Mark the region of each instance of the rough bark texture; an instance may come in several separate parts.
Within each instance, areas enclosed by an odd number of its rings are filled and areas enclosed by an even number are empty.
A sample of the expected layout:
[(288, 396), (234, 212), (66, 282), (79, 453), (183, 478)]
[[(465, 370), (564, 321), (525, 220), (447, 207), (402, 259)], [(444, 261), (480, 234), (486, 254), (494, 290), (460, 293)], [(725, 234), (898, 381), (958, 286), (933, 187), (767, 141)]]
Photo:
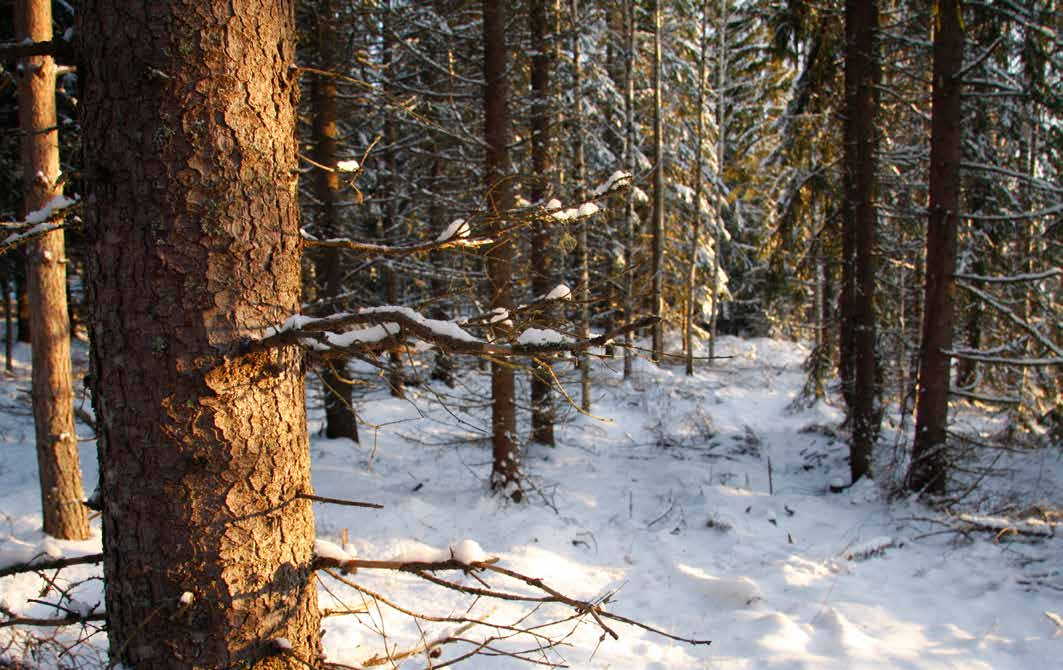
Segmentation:
[[(512, 208), (512, 190), (507, 142), (509, 130), (504, 7), (498, 0), (483, 0), (485, 107), (485, 182), (489, 209), (494, 213), (504, 213)], [(520, 485), (520, 456), (516, 433), (514, 375), (512, 367), (501, 361), (491, 361), (493, 465), (491, 483), (493, 489), (507, 491), (518, 501), (522, 496)], [(503, 240), (489, 247), (487, 254), (490, 308), (512, 310), (514, 306), (511, 287), (513, 244), (503, 236)], [(493, 234), (501, 234), (504, 222), (496, 218)]]
[(855, 481), (869, 472), (873, 445), (878, 435), (881, 415), (877, 407), (877, 380), (876, 327), (874, 315), (875, 264), (874, 251), (876, 226), (875, 193), (875, 161), (877, 96), (875, 92), (879, 79), (874, 33), (877, 28), (878, 14), (876, 0), (848, 0), (846, 4), (845, 27), (846, 38), (845, 69), (846, 111), (844, 121), (844, 221), (845, 256), (843, 260), (843, 282), (847, 292), (841, 319), (842, 337), (847, 343), (844, 383), (848, 385), (845, 396), (849, 404), (852, 432), (850, 447), (851, 480)]
[[(652, 247), (651, 270), (652, 274), (651, 305), (652, 314), (660, 319), (663, 315), (663, 256), (664, 234), (664, 168), (662, 106), (662, 32), (661, 0), (655, 0), (653, 10), (654, 44), (653, 81), (654, 95), (654, 111), (653, 115), (654, 135), (654, 173)], [(658, 320), (652, 328), (652, 361), (659, 362), (663, 353), (663, 320)]]
[[(550, 130), (551, 122), (551, 100), (550, 79), (553, 51), (549, 46), (550, 30), (545, 0), (532, 0), (529, 4), (529, 24), (534, 50), (531, 67), (532, 108), (530, 119), (532, 149), (531, 153), (533, 178), (531, 186), (531, 200), (541, 204), (546, 198), (553, 173), (553, 161)], [(540, 444), (555, 445), (552, 392), (552, 378), (549, 359), (545, 357), (535, 363), (531, 383), (531, 440)], [(530, 249), (530, 257), (533, 295), (546, 295), (556, 283), (549, 231), (544, 223), (537, 223), (534, 228)], [(551, 321), (555, 311), (547, 309), (543, 315), (545, 321)]]
[[(324, 363), (320, 376), (323, 387), (326, 418), (325, 433), (328, 438), (348, 438), (359, 442), (356, 419), (352, 403), (352, 388), (347, 371), (347, 358), (339, 357)], [(314, 75), (311, 84), (311, 100), (313, 111), (314, 161), (321, 165), (336, 168), (338, 149), (336, 86), (334, 77)], [(323, 239), (341, 236), (337, 203), (340, 199), (340, 182), (338, 172), (316, 168), (314, 172), (314, 194), (319, 203), (317, 232)], [(344, 292), (340, 250), (336, 248), (318, 248), (314, 256), (318, 299), (323, 303), (322, 308), (326, 313), (336, 309), (335, 299)], [(333, 28), (333, 0), (319, 0), (315, 20), (315, 43), (319, 69), (332, 72), (337, 66), (336, 46), (337, 37)]]
[(933, 83), (929, 196), (930, 200), (926, 252), (926, 280), (914, 447), (907, 482), (909, 490), (943, 493), (947, 476), (946, 435), (950, 373), (950, 358), (946, 352), (952, 347), (955, 282), (953, 276), (955, 268), (960, 182), (961, 140), (961, 82), (958, 75), (962, 65), (964, 37), (959, 0), (939, 0), (936, 14), (933, 51)]
[[(84, 496), (73, 415), (73, 401), (70, 350), (70, 326), (67, 305), (64, 233), (56, 230), (28, 243), (26, 251), (26, 285), (30, 307), (30, 331), (32, 335), (32, 393), (44, 533), (63, 539), (86, 539), (90, 533), (87, 514), (82, 502)], [(55, 102), (55, 62), (49, 55), (21, 59), (22, 75), (19, 80), (19, 106), (25, 211), (29, 212), (41, 209), (63, 189), (55, 185), (60, 175)], [(51, 3), (43, 0), (17, 0), (16, 5), (16, 31), (18, 40), (48, 41), (52, 36)]]
[[(300, 294), (300, 241), (296, 195), (294, 4), (281, 0), (203, 0), (162, 3), (90, 0), (79, 9), (86, 199), (94, 400), (98, 418), (108, 632), (113, 660), (131, 668), (298, 668), (319, 656), (319, 616), (311, 564), (314, 530), (311, 503), (296, 496), (311, 491), (301, 352), (289, 347), (240, 355), (240, 343), (298, 311)], [(293, 651), (280, 653), (270, 640), (287, 638)]]

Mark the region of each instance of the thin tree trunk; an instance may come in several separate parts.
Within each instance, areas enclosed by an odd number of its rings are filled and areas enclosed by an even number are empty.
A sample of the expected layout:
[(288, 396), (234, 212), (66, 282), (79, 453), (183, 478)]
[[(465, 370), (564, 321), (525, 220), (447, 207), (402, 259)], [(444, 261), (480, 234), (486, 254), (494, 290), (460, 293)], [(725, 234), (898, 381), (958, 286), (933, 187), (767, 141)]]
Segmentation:
[[(31, 322), (29, 300), (27, 289), (27, 277), (16, 275), (15, 280), (15, 284), (18, 328), (17, 329), (17, 341), (24, 343), (30, 343), (32, 338), (31, 335)], [(23, 251), (20, 255), (25, 262), (25, 252)], [(26, 262), (22, 263), (24, 269)]]
[(13, 371), (13, 347), (14, 341), (13, 324), (10, 289), (11, 284), (10, 279), (10, 271), (5, 269), (2, 282), (4, 318), (5, 322), (5, 370), (9, 373)]
[[(664, 206), (664, 180), (662, 74), (662, 18), (661, 5), (664, 0), (655, 0), (653, 10), (654, 46), (653, 80), (654, 96), (654, 177), (653, 200), (652, 254), (651, 265), (652, 278), (651, 299), (651, 308), (653, 315), (661, 319), (664, 310), (663, 287)], [(662, 320), (658, 320), (652, 328), (652, 360), (659, 363), (663, 353), (663, 338), (664, 328)]]
[[(553, 173), (551, 138), (550, 131), (552, 113), (550, 79), (553, 50), (549, 48), (550, 30), (545, 0), (531, 0), (528, 11), (533, 51), (531, 69), (532, 109), (530, 121), (531, 129), (531, 151), (533, 179), (531, 189), (531, 198), (534, 203), (543, 203), (548, 192)], [(552, 391), (552, 378), (549, 359), (545, 357), (535, 361), (531, 382), (531, 442), (553, 446), (555, 442)], [(533, 295), (546, 296), (556, 281), (549, 232), (545, 224), (539, 223), (534, 226), (530, 257)], [(542, 316), (550, 322), (555, 310), (547, 309)]]
[(964, 34), (959, 0), (938, 0), (936, 12), (933, 51), (933, 87), (929, 216), (927, 229), (925, 302), (920, 359), (915, 435), (911, 465), (906, 483), (910, 490), (939, 494), (944, 492), (948, 470), (946, 447), (950, 358), (947, 352), (953, 345), (953, 302), (960, 181), (959, 172), (961, 157), (961, 81), (958, 75), (962, 66)]
[[(435, 235), (441, 234), (449, 224), (442, 201), (440, 191), (445, 175), (443, 155), (447, 138), (444, 133), (434, 132), (432, 136), (432, 152), (435, 157), (432, 162), (431, 177), (431, 187), (434, 196), (430, 202), (428, 210), (430, 229)], [(435, 348), (431, 379), (441, 381), (449, 387), (454, 387), (453, 360), (443, 348)], [(449, 296), (451, 291), (450, 282), (444, 280), (442, 272), (434, 272), (430, 280), (432, 294), (437, 300), (445, 296)], [(451, 89), (449, 79), (440, 74), (435, 67), (426, 67), (425, 76), (428, 90), (436, 91), (440, 82), (446, 81), (448, 94)], [(449, 302), (449, 298), (444, 298), (434, 305), (429, 316), (436, 319), (445, 320), (449, 318), (446, 306)], [(433, 5), (434, 11), (441, 21), (447, 22), (450, 11), (450, 2), (446, 0), (434, 0)], [(438, 268), (444, 268), (444, 252), (437, 251), (429, 253), (429, 260), (432, 266)], [(452, 62), (452, 54), (444, 49), (434, 60), (438, 62)], [(432, 119), (435, 123), (440, 124), (444, 122), (442, 114)]]
[(855, 481), (869, 472), (873, 445), (879, 433), (880, 413), (878, 409), (877, 378), (876, 327), (874, 315), (875, 263), (874, 253), (876, 220), (875, 199), (875, 119), (877, 111), (877, 97), (875, 92), (879, 77), (874, 34), (877, 29), (878, 13), (876, 0), (848, 0), (846, 4), (846, 43), (845, 68), (846, 110), (844, 124), (844, 236), (847, 246), (843, 264), (843, 283), (847, 291), (842, 314), (841, 327), (849, 347), (846, 369), (849, 376), (847, 394), (852, 430), (850, 453), (851, 480)]
[[(243, 354), (243, 343), (298, 312), (300, 301), (300, 249), (295, 129), (298, 83), (294, 63), (294, 5), (284, 0), (244, 0), (237, 8), (225, 0), (187, 0), (164, 3), (88, 0), (79, 6), (78, 29), (86, 185), (85, 210), (92, 335), (92, 374), (100, 456), (106, 609), (111, 663), (141, 670), (210, 668), (293, 669), (316, 663), (320, 650), (320, 618), (312, 566), (314, 525), (311, 503), (299, 495), (311, 493), (302, 352), (291, 346)], [(277, 648), (282, 637), (291, 650)]]
[[(501, 235), (505, 223), (501, 216), (512, 208), (512, 188), (510, 178), (510, 162), (507, 146), (509, 128), (504, 5), (497, 0), (483, 0), (485, 136), (486, 143), (485, 182), (489, 209), (494, 216), (493, 234)], [(506, 362), (491, 361), (493, 465), (491, 483), (493, 489), (503, 491), (518, 501), (523, 497), (520, 480), (520, 454), (516, 431), (514, 371)], [(487, 252), (487, 261), (491, 308), (511, 311), (514, 306), (512, 296), (512, 265), (514, 252), (512, 242), (502, 236), (502, 240), (490, 246)]]
[[(385, 108), (384, 139), (386, 146), (386, 158), (388, 191), (386, 195), (384, 233), (397, 227), (398, 220), (397, 200), (399, 193), (400, 182), (398, 173), (397, 140), (393, 107), (389, 102)], [(383, 5), (384, 17), (382, 22), (383, 40), (382, 51), (385, 95), (388, 95), (395, 77), (392, 16), (392, 2), (388, 0)], [(393, 397), (402, 398), (406, 395), (401, 351), (393, 349), (388, 352), (389, 368), (387, 377), (390, 393)], [(382, 269), (385, 303), (391, 305), (397, 305), (399, 301), (399, 278), (392, 265), (391, 260), (386, 260)]]
[[(340, 199), (339, 175), (336, 171), (338, 148), (336, 84), (332, 76), (314, 75), (311, 81), (311, 101), (313, 112), (314, 162), (333, 169), (329, 170), (315, 168), (313, 185), (316, 199), (320, 202), (317, 230), (322, 237), (328, 238), (341, 236), (337, 203)], [(340, 357), (326, 362), (319, 374), (323, 388), (326, 419), (325, 433), (328, 438), (348, 438), (359, 442), (356, 417), (353, 409), (352, 386), (347, 373), (348, 358)], [(335, 248), (323, 248), (315, 250), (314, 260), (317, 280), (318, 297), (325, 313), (337, 308), (335, 301), (344, 291), (340, 250)], [(339, 65), (335, 49), (337, 38), (333, 25), (333, 0), (318, 0), (315, 22), (315, 42), (319, 68), (331, 72)]]
[[(69, 321), (66, 287), (66, 257), (63, 231), (54, 231), (28, 243), (26, 251), (26, 282), (30, 311), (32, 341), (32, 394), (44, 533), (63, 539), (85, 539), (90, 534), (87, 513), (82, 503), (84, 496), (74, 423)], [(24, 190), (24, 207), (27, 213), (41, 209), (63, 190), (57, 184), (60, 173), (55, 104), (55, 62), (50, 56), (36, 56), (21, 60), (22, 75), (19, 79), (19, 107)], [(17, 0), (16, 5), (16, 36), (18, 40), (47, 41), (52, 38), (51, 3), (41, 0)]]
[[(572, 33), (573, 80), (575, 104), (573, 115), (574, 169), (574, 181), (576, 202), (582, 202), (586, 195), (586, 171), (584, 151), (583, 130), (582, 65), (579, 39), (582, 32), (579, 14), (579, 0), (570, 0), (573, 27)], [(579, 222), (578, 242), (579, 254), (580, 292), (580, 337), (586, 339), (590, 337), (590, 255), (588, 245), (588, 221)], [(581, 409), (589, 413), (591, 406), (590, 357), (584, 352), (578, 355), (581, 377)]]
[(703, 0), (701, 11), (700, 57), (698, 67), (698, 82), (696, 146), (694, 164), (695, 195), (694, 200), (695, 213), (691, 225), (691, 236), (688, 261), (686, 291), (686, 306), (684, 332), (684, 349), (686, 356), (686, 374), (691, 377), (694, 372), (693, 340), (694, 316), (694, 303), (698, 248), (702, 219), (701, 203), (704, 191), (702, 169), (704, 122), (705, 82), (708, 36), (708, 0)]
[[(726, 115), (726, 87), (728, 62), (726, 49), (729, 17), (728, 0), (720, 0), (720, 15), (717, 31), (717, 69), (716, 102), (715, 106), (717, 138), (716, 145), (716, 167), (717, 189), (725, 183), (725, 165), (727, 122)], [(711, 306), (710, 323), (709, 364), (714, 364), (719, 312), (719, 284), (721, 239), (724, 222), (723, 197), (726, 193), (720, 193), (717, 198), (716, 214), (713, 231), (713, 266), (710, 281)]]
[[(634, 93), (635, 59), (635, 11), (634, 0), (625, 0), (625, 82), (624, 97), (625, 119), (625, 156), (628, 172), (634, 176), (636, 172), (636, 139), (634, 119), (635, 110)], [(634, 188), (628, 188), (626, 196), (624, 221), (624, 276), (623, 280), (624, 300), (624, 317), (626, 322), (633, 322), (635, 315), (634, 284), (633, 266), (635, 245), (634, 198)], [(623, 378), (627, 381), (631, 377), (633, 366), (633, 333), (629, 331), (624, 336)]]

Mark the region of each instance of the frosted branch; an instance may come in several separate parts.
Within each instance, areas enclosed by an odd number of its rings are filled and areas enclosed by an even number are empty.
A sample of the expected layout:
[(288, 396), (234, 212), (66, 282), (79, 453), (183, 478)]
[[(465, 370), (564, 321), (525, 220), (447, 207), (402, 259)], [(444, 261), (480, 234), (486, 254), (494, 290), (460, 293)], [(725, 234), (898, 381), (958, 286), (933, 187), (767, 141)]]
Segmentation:
[(454, 321), (430, 319), (409, 308), (399, 306), (372, 307), (319, 318), (294, 316), (278, 327), (270, 328), (262, 339), (246, 343), (243, 349), (244, 353), (276, 347), (296, 344), (321, 353), (346, 353), (377, 350), (394, 346), (399, 342), (411, 337), (455, 353), (488, 356), (530, 356), (553, 353), (582, 351), (592, 347), (603, 346), (619, 335), (655, 324), (658, 318), (650, 316), (617, 327), (597, 337), (581, 340), (570, 339), (552, 331), (529, 329), (516, 335), (512, 343), (488, 342), (469, 333)]

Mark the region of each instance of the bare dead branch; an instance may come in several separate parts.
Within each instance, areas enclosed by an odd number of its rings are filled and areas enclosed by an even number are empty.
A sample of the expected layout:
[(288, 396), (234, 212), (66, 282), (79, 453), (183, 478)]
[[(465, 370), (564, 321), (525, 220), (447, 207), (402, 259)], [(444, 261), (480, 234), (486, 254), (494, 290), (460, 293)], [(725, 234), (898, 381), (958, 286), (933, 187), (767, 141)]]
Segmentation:
[[(618, 633), (605, 623), (605, 619), (627, 624), (666, 638), (693, 645), (710, 645), (711, 640), (684, 637), (674, 635), (663, 630), (608, 611), (601, 605), (607, 598), (597, 602), (585, 601), (569, 597), (546, 584), (541, 578), (534, 578), (497, 565), (497, 557), (486, 561), (466, 564), (453, 559), (444, 561), (427, 562), (377, 561), (358, 559), (343, 561), (319, 556), (315, 561), (315, 569), (334, 567), (349, 571), (359, 569), (387, 569), (411, 573), (425, 580), (443, 587), (470, 595), (510, 601), (537, 603), (556, 603), (573, 607), (578, 613), (590, 615), (604, 632), (614, 639), (619, 639)], [(465, 585), (435, 576), (433, 572), (450, 570), (475, 571), (488, 571), (514, 579), (546, 595), (535, 596)]]
[(15, 564), (0, 568), (0, 577), (46, 570), (56, 570), (75, 565), (95, 564), (103, 562), (103, 554), (92, 554), (83, 556), (46, 560), (32, 560), (28, 562)]
[(0, 60), (11, 60), (25, 58), (33, 56), (52, 56), (58, 59), (68, 60), (72, 62), (75, 58), (75, 51), (72, 43), (59, 39), (54, 39), (49, 41), (4, 43), (0, 44)]
[(300, 493), (295, 497), (318, 502), (332, 504), (343, 506), (360, 507), (378, 509), (383, 509), (385, 505), (374, 503), (363, 502), (320, 496), (312, 494)]
[(51, 618), (30, 618), (16, 617), (0, 621), (0, 628), (5, 628), (15, 626), (52, 627), (57, 627), (84, 624), (96, 621), (106, 621), (106, 615), (102, 613), (83, 616), (79, 615), (69, 615), (65, 617)]

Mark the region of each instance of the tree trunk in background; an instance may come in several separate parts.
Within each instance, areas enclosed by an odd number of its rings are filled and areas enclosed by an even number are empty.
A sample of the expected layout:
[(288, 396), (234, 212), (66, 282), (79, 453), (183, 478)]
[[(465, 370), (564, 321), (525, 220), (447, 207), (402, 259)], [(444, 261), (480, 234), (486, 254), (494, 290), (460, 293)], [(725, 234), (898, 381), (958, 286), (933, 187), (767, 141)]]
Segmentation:
[[(491, 234), (501, 236), (501, 240), (487, 248), (487, 265), (491, 308), (511, 311), (514, 306), (512, 296), (512, 265), (514, 252), (512, 242), (501, 233), (506, 223), (501, 217), (512, 208), (512, 185), (510, 179), (510, 163), (507, 145), (509, 130), (504, 4), (496, 0), (483, 0), (484, 55), (485, 161), (485, 183), (488, 209), (494, 218)], [(491, 362), (493, 465), (491, 483), (493, 489), (504, 491), (518, 501), (524, 496), (520, 487), (520, 454), (516, 431), (514, 373), (509, 364), (497, 360)]]
[[(728, 0), (720, 0), (720, 9), (717, 27), (717, 67), (715, 115), (717, 136), (716, 149), (716, 167), (717, 189), (726, 184), (725, 164), (726, 156), (727, 121), (725, 104), (727, 97), (728, 65), (727, 53), (728, 25), (730, 19)], [(721, 196), (727, 196), (725, 187), (717, 197), (713, 234), (713, 266), (710, 281), (711, 306), (709, 352), (708, 350), (709, 365), (714, 365), (719, 315), (719, 282), (721, 246), (722, 233), (724, 229), (724, 204)]]
[[(25, 343), (31, 343), (31, 330), (29, 300), (27, 292), (25, 277), (16, 275), (15, 282), (18, 327), (17, 328), (17, 341)], [(24, 260), (25, 250), (20, 253), (16, 251)], [(25, 267), (25, 262), (21, 264)]]
[[(579, 39), (581, 32), (578, 0), (570, 0), (570, 5), (573, 25), (572, 44), (574, 99), (573, 121), (574, 169), (575, 202), (582, 203), (586, 195), (586, 164), (584, 151), (582, 66)], [(590, 278), (590, 254), (588, 238), (588, 221), (578, 222), (579, 229), (578, 233), (580, 292), (579, 336), (587, 340), (590, 336), (590, 305), (591, 301)], [(578, 355), (581, 384), (581, 409), (585, 412), (590, 412), (591, 406), (590, 357), (585, 351)]]
[(705, 77), (708, 35), (708, 0), (703, 0), (701, 11), (700, 50), (698, 68), (698, 86), (695, 163), (693, 178), (695, 185), (695, 195), (694, 199), (695, 213), (691, 225), (691, 236), (687, 272), (685, 321), (684, 326), (684, 349), (686, 357), (686, 374), (691, 377), (694, 372), (693, 337), (694, 319), (694, 306), (697, 260), (697, 252), (702, 221), (701, 203), (704, 189), (702, 170), (704, 123)]
[[(445, 164), (442, 157), (449, 139), (445, 133), (433, 131), (431, 148), (433, 155), (430, 186), (434, 196), (428, 207), (430, 230), (433, 235), (441, 234), (449, 224), (440, 191), (445, 175)], [(431, 295), (441, 300), (435, 304), (428, 314), (430, 318), (445, 320), (449, 318), (446, 307), (451, 293), (451, 281), (446, 281), (441, 273), (435, 271), (430, 279)], [(435, 348), (433, 366), (430, 375), (432, 379), (441, 381), (449, 387), (454, 387), (454, 361), (443, 348)], [(451, 81), (432, 67), (427, 67), (424, 74), (427, 90), (440, 91), (440, 85), (445, 83), (447, 92), (452, 93)], [(433, 8), (439, 20), (448, 25), (451, 9), (451, 0), (433, 0)], [(434, 267), (444, 267), (445, 252), (435, 251), (429, 253), (429, 262)], [(451, 63), (453, 55), (445, 48), (433, 56), (434, 63)], [(432, 118), (432, 123), (443, 124), (442, 114)], [(432, 110), (438, 109), (433, 105)]]
[[(625, 60), (624, 64), (625, 152), (626, 170), (635, 177), (636, 173), (636, 138), (634, 120), (635, 107), (634, 96), (635, 56), (635, 17), (634, 0), (625, 0)], [(634, 187), (627, 189), (625, 205), (624, 224), (624, 276), (623, 280), (624, 304), (624, 320), (629, 323), (633, 321), (635, 311), (633, 265), (634, 260), (635, 236)], [(633, 363), (633, 333), (629, 331), (624, 336), (623, 379), (629, 379), (632, 373)]]
[(925, 302), (920, 356), (915, 435), (911, 466), (906, 480), (909, 490), (939, 494), (944, 492), (947, 475), (946, 435), (950, 373), (950, 357), (947, 352), (952, 347), (956, 249), (960, 182), (961, 142), (961, 81), (959, 77), (963, 56), (964, 34), (959, 0), (938, 0), (935, 22), (933, 52), (933, 82), (928, 225), (927, 229)]
[[(385, 236), (396, 229), (398, 222), (397, 198), (399, 194), (400, 182), (398, 175), (397, 144), (393, 105), (389, 99), (385, 106), (384, 141), (386, 147), (385, 160), (387, 171), (387, 192), (384, 207), (385, 222), (382, 228)], [(384, 11), (382, 24), (383, 40), (382, 51), (385, 98), (389, 97), (395, 81), (393, 30), (391, 18), (392, 3), (388, 0), (384, 4)], [(405, 398), (405, 384), (401, 351), (393, 349), (388, 352), (388, 369), (387, 380), (391, 395), (398, 398)], [(382, 271), (385, 304), (394, 305), (399, 304), (399, 278), (392, 265), (391, 259), (385, 259)]]
[[(160, 3), (90, 0), (80, 5), (78, 31), (83, 89), (81, 106), (87, 191), (85, 210), (91, 314), (93, 397), (98, 418), (108, 631), (112, 661), (137, 669), (199, 668), (294, 669), (316, 661), (320, 650), (320, 618), (312, 566), (314, 525), (310, 502), (297, 496), (311, 491), (301, 351), (291, 346), (243, 355), (240, 344), (300, 310), (300, 240), (296, 194), (294, 5), (282, 0), (189, 0)], [(285, 637), (293, 650), (281, 653), (271, 641)]]
[(845, 383), (849, 385), (846, 394), (851, 424), (850, 460), (851, 482), (869, 473), (873, 446), (878, 436), (881, 414), (878, 408), (876, 334), (874, 305), (875, 277), (874, 247), (877, 218), (874, 202), (875, 194), (877, 85), (879, 80), (879, 70), (875, 48), (878, 13), (876, 0), (848, 0), (846, 4), (845, 27), (846, 38), (845, 71), (846, 111), (844, 121), (843, 222), (846, 245), (843, 261), (843, 284), (846, 288), (841, 323), (842, 337), (848, 339)]
[[(316, 74), (311, 77), (311, 101), (313, 112), (314, 161), (333, 170), (314, 168), (314, 194), (319, 203), (317, 230), (321, 238), (341, 237), (337, 203), (340, 199), (340, 186), (339, 175), (336, 171), (338, 148), (336, 86), (334, 78)], [(347, 371), (348, 358), (340, 357), (324, 362), (320, 375), (323, 388), (326, 419), (325, 433), (328, 438), (348, 438), (359, 442), (356, 417), (353, 407), (352, 388)], [(313, 250), (317, 284), (317, 297), (322, 306), (322, 313), (328, 313), (337, 308), (335, 301), (344, 292), (340, 250), (336, 248), (321, 248)], [(315, 44), (319, 69), (329, 71), (336, 70), (338, 63), (335, 47), (338, 41), (333, 26), (333, 0), (318, 0), (315, 22)]]
[[(654, 97), (654, 174), (652, 248), (651, 269), (652, 274), (651, 307), (653, 315), (659, 318), (663, 318), (663, 256), (664, 234), (664, 171), (662, 105), (662, 27), (661, 4), (663, 0), (655, 0), (653, 9), (654, 45), (653, 79)], [(652, 328), (652, 360), (659, 363), (663, 352), (663, 321), (658, 320)]]
[[(87, 514), (82, 502), (84, 496), (74, 423), (69, 320), (67, 302), (64, 234), (60, 229), (26, 243), (26, 286), (30, 308), (30, 331), (32, 335), (32, 394), (44, 533), (63, 539), (85, 539), (90, 535)], [(22, 75), (19, 79), (19, 106), (25, 209), (27, 213), (41, 209), (63, 190), (56, 185), (60, 175), (55, 97), (55, 63), (51, 56), (37, 56), (21, 60)], [(44, 0), (17, 0), (16, 5), (16, 40), (48, 41), (52, 39), (51, 3)]]
[(5, 370), (10, 374), (13, 370), (13, 347), (14, 343), (13, 322), (13, 315), (11, 305), (11, 300), (10, 289), (11, 285), (10, 278), (10, 271), (5, 268), (2, 281), (3, 304), (5, 327)]
[[(528, 9), (533, 52), (531, 67), (532, 108), (530, 117), (532, 170), (531, 201), (539, 205), (545, 201), (553, 175), (553, 167), (550, 129), (552, 112), (551, 105), (550, 75), (553, 50), (549, 47), (550, 31), (545, 0), (531, 0)], [(549, 358), (545, 357), (534, 361), (531, 382), (531, 441), (540, 444), (555, 445), (552, 388)], [(541, 222), (534, 225), (530, 254), (532, 291), (535, 296), (545, 296), (556, 283), (550, 237), (546, 225)], [(548, 323), (552, 320), (555, 310), (547, 309), (542, 316)]]

